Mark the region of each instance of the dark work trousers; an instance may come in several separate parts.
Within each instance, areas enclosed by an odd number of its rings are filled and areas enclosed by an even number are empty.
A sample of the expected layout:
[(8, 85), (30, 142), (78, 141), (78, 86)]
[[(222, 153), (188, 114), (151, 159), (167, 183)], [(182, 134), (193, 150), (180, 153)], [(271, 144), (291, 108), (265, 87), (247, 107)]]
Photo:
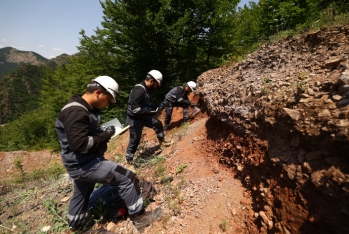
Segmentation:
[(160, 120), (159, 120), (154, 116), (150, 115), (143, 118), (136, 118), (128, 116), (126, 122), (131, 127), (129, 128), (130, 138), (129, 143), (126, 152), (126, 157), (128, 160), (132, 160), (140, 142), (142, 135), (142, 131), (144, 127), (152, 128), (155, 132), (157, 134), (157, 138), (161, 141), (164, 137), (164, 133), (163, 126)]
[(169, 125), (171, 121), (173, 109), (175, 107), (182, 107), (183, 109), (183, 118), (185, 119), (189, 117), (189, 109), (187, 105), (174, 104), (169, 102), (167, 102), (165, 107), (166, 113), (165, 119), (164, 122), (164, 130), (167, 130)]
[(74, 181), (74, 188), (73, 195), (70, 202), (68, 212), (68, 224), (71, 229), (78, 228), (82, 221), (87, 210), (90, 196), (94, 189), (95, 183), (106, 184), (117, 187), (119, 195), (124, 201), (128, 209), (128, 213), (131, 215), (140, 212), (143, 208), (143, 202), (139, 186), (139, 182), (134, 173), (118, 164), (101, 158), (96, 158), (87, 163), (80, 168), (73, 169), (69, 169), (68, 172), (70, 176)]

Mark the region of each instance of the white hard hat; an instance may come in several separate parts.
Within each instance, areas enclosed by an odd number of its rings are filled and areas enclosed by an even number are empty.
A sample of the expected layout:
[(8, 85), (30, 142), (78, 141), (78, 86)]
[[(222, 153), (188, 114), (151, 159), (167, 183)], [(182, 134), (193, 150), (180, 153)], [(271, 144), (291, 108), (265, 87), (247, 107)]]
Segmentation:
[(104, 88), (107, 92), (111, 94), (113, 98), (111, 101), (111, 102), (115, 103), (116, 101), (116, 96), (119, 90), (119, 86), (116, 81), (112, 78), (108, 76), (100, 76), (96, 78), (92, 81), (98, 82), (97, 83)]
[(161, 86), (162, 81), (163, 77), (161, 73), (162, 72), (160, 72), (157, 70), (152, 70), (146, 75), (149, 75), (156, 80), (159, 84)]
[(195, 91), (196, 87), (196, 83), (192, 81), (188, 81), (190, 82), (187, 82), (187, 84), (193, 92)]

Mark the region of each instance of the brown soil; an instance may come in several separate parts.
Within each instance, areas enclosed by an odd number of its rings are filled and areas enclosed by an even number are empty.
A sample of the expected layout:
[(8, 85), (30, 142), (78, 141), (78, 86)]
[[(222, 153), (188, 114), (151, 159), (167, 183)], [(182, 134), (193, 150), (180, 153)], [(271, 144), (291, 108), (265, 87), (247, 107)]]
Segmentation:
[(21, 162), (24, 172), (32, 172), (33, 170), (48, 167), (46, 166), (55, 162), (60, 163), (60, 156), (50, 151), (35, 151), (31, 152), (25, 151), (14, 151), (12, 152), (0, 152), (0, 180), (16, 175), (18, 173), (18, 169), (16, 166), (16, 161)]

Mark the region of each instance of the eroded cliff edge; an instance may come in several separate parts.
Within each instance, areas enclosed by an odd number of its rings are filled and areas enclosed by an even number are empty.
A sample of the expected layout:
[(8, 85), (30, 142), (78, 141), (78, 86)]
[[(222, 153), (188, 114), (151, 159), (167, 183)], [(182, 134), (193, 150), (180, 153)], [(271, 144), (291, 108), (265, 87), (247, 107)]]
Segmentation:
[(198, 79), (198, 92), (215, 128), (208, 128), (209, 137), (211, 141), (212, 151), (220, 156), (220, 161), (233, 168), (249, 190), (252, 200), (250, 213), (261, 233), (349, 233), (349, 86), (349, 24), (328, 29), (324, 28), (318, 31), (299, 36), (286, 38), (277, 42), (263, 46), (240, 63), (205, 72)]

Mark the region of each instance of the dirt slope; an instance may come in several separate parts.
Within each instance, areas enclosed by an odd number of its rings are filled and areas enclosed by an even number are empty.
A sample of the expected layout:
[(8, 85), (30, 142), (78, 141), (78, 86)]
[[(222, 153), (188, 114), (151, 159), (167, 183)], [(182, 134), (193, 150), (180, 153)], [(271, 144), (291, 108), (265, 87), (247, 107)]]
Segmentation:
[[(253, 211), (259, 214), (255, 220), (263, 233), (349, 233), (349, 107), (349, 25), (323, 29), (300, 36), (286, 38), (277, 42), (263, 46), (238, 64), (205, 72), (198, 78), (199, 92), (212, 122), (216, 123), (218, 131), (212, 130), (209, 135), (215, 142), (214, 148), (221, 157), (220, 161), (238, 171), (242, 182), (251, 192), (253, 199)], [(273, 220), (273, 225), (267, 222)]]

